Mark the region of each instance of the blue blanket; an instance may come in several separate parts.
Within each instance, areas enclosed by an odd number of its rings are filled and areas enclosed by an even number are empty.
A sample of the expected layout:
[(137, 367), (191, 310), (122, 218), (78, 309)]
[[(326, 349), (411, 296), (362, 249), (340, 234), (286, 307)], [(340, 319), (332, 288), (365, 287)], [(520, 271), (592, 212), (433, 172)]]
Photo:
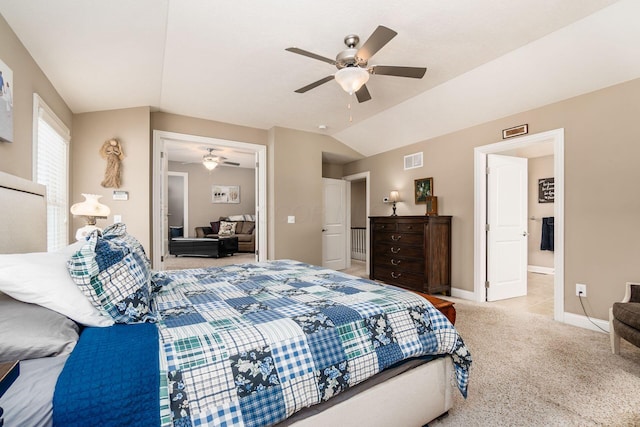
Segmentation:
[(160, 376), (157, 326), (153, 324), (137, 324), (135, 325), (116, 325), (106, 328), (88, 328), (84, 330), (74, 350), (68, 359), (57, 383), (53, 399), (53, 426), (88, 426), (109, 425), (132, 426), (160, 426)]

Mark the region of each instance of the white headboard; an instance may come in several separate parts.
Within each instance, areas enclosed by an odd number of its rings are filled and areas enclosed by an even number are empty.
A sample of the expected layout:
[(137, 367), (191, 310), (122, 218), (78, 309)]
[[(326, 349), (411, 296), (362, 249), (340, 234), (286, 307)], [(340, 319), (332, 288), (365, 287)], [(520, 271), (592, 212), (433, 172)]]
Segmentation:
[(0, 253), (14, 253), (43, 252), (47, 251), (46, 187), (28, 180), (5, 173), (0, 171)]

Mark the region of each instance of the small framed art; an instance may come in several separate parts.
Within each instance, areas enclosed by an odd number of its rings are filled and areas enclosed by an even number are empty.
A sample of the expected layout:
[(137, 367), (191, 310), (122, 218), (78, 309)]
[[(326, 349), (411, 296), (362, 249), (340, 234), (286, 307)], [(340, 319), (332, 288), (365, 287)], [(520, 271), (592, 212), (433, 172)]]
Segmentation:
[(418, 179), (414, 180), (414, 189), (415, 203), (418, 204), (426, 203), (426, 198), (433, 195), (433, 177)]
[(233, 186), (213, 185), (212, 190), (212, 203), (240, 203), (240, 186)]

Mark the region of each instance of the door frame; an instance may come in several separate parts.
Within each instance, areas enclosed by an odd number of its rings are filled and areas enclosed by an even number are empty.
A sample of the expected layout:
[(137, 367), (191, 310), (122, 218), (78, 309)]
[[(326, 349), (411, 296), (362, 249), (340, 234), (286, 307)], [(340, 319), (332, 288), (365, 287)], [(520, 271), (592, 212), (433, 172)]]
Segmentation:
[[(346, 176), (342, 178), (347, 181), (358, 181), (364, 179), (365, 181), (365, 211), (367, 219), (369, 218), (370, 214), (370, 172), (368, 171)], [(369, 274), (370, 270), (369, 268), (370, 264), (370, 239), (369, 220), (366, 221), (365, 240), (365, 263), (366, 273)], [(347, 214), (349, 217), (349, 223), (350, 225), (351, 211), (351, 195), (349, 194), (347, 202), (348, 208)], [(349, 237), (348, 249), (350, 255), (350, 230), (348, 231)], [(350, 264), (350, 256), (348, 256), (349, 262)]]
[(267, 157), (267, 146), (251, 143), (243, 142), (158, 130), (153, 130), (152, 174), (153, 178), (152, 187), (152, 245), (153, 251), (152, 264), (154, 269), (159, 269), (163, 264), (161, 259), (163, 239), (162, 233), (160, 197), (162, 189), (162, 178), (159, 173), (164, 149), (164, 139), (170, 139), (180, 141), (192, 141), (207, 145), (237, 148), (254, 151), (256, 153), (257, 163), (256, 167), (258, 184), (256, 188), (257, 195), (256, 200), (256, 261), (267, 261)]
[(188, 180), (188, 173), (184, 172), (168, 171), (168, 176), (172, 176), (181, 177), (183, 181), (183, 227), (183, 237), (188, 237), (189, 223), (188, 219), (189, 211), (189, 200), (188, 196), (189, 194), (188, 189), (189, 185)]
[(474, 285), (473, 300), (480, 302), (486, 302), (486, 292), (485, 283), (487, 275), (487, 254), (486, 247), (487, 241), (485, 228), (487, 223), (487, 154), (498, 154), (527, 147), (536, 144), (544, 142), (552, 142), (554, 151), (554, 193), (554, 235), (555, 239), (554, 248), (554, 317), (556, 321), (564, 322), (564, 127), (554, 130), (515, 138), (474, 148)]

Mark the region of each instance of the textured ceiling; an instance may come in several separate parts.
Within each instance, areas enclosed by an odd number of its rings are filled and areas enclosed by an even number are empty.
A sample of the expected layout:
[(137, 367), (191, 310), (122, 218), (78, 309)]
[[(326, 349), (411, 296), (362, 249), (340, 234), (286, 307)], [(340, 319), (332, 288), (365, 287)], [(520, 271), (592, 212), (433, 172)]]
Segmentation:
[[(640, 2), (633, 0), (450, 0), (285, 1), (135, 0), (30, 0), (26, 1), (0, 0), (1, 13), (74, 113), (144, 106), (167, 112), (265, 129), (277, 126), (329, 134), (363, 154), (371, 155), (627, 80), (640, 77), (639, 26)], [(331, 58), (344, 48), (343, 37), (355, 32), (364, 42), (379, 24), (391, 28), (399, 33), (369, 61), (369, 65), (427, 66), (428, 71), (422, 80), (373, 75), (367, 85), (373, 99), (360, 105), (331, 81), (302, 95), (293, 91), (336, 71), (332, 65), (285, 51), (291, 45)]]

